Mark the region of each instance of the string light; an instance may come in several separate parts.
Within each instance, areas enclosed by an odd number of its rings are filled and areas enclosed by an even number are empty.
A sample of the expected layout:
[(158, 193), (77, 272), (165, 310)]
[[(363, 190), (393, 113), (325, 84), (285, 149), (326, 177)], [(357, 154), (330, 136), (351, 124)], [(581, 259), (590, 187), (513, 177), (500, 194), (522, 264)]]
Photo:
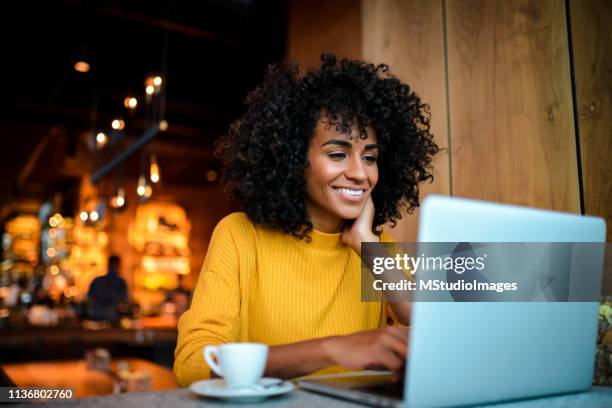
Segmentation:
[(132, 110), (136, 109), (138, 102), (136, 98), (131, 96), (126, 96), (126, 97), (124, 100), (124, 106), (128, 109)]
[(121, 119), (114, 119), (111, 124), (111, 127), (115, 130), (123, 130), (125, 127), (125, 122)]
[(96, 136), (96, 144), (98, 148), (101, 148), (105, 146), (108, 140), (108, 138), (105, 133), (101, 132), (99, 132)]
[(89, 216), (87, 212), (85, 211), (81, 211), (79, 215), (80, 220), (84, 222), (86, 222), (88, 220)]
[(144, 175), (140, 175), (142, 176), (139, 176), (137, 190), (137, 194), (139, 197), (143, 197), (144, 196), (146, 191), (145, 187), (146, 185), (146, 181)]
[(152, 95), (155, 93), (159, 93), (163, 81), (161, 77), (162, 76), (150, 76), (145, 79), (145, 91), (147, 95)]
[(97, 211), (94, 210), (90, 212), (89, 217), (91, 221), (95, 222), (99, 219), (99, 215)]

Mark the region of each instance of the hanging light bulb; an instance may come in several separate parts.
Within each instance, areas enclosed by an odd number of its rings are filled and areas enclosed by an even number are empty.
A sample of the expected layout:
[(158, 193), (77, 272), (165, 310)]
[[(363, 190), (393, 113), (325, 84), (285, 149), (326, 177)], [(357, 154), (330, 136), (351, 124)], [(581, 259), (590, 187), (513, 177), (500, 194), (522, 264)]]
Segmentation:
[(104, 147), (107, 143), (108, 142), (108, 138), (105, 133), (101, 132), (98, 132), (96, 136), (96, 145), (98, 149), (100, 149)]
[(79, 59), (81, 60), (76, 61), (74, 65), (74, 69), (78, 72), (83, 73), (85, 73), (89, 72), (90, 68), (90, 64), (83, 59)]
[(125, 204), (125, 191), (123, 187), (119, 187), (117, 190), (116, 194), (111, 198), (110, 203), (111, 207), (117, 209), (118, 209), (122, 208)]
[(123, 187), (120, 187), (117, 192), (117, 203), (118, 207), (123, 207), (125, 204), (125, 191)]
[(144, 175), (140, 175), (138, 180), (137, 193), (137, 194), (139, 197), (143, 197), (145, 195), (146, 189), (146, 180)]
[(154, 183), (158, 183), (160, 180), (160, 172), (156, 157), (154, 154), (151, 154), (150, 161), (150, 180)]
[(89, 72), (91, 68), (90, 63), (92, 62), (88, 56), (87, 45), (82, 43), (80, 49), (77, 55), (75, 55), (74, 63), (73, 67), (75, 71), (83, 74)]

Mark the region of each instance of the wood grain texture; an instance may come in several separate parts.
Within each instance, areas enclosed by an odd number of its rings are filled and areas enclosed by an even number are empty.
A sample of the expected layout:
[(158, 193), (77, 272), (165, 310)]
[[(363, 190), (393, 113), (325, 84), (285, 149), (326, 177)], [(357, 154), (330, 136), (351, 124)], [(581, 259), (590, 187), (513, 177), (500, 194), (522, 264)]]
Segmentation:
[(315, 68), (319, 66), (321, 53), (334, 52), (339, 58), (343, 57), (353, 59), (361, 59), (361, 5), (359, 0), (290, 0), (288, 7), (288, 20), (287, 53), (288, 58), (297, 62), (303, 72), (307, 68)]
[[(377, 63), (385, 63), (389, 65), (392, 73), (405, 82), (430, 106), (431, 118), (431, 131), (435, 141), (442, 150), (434, 159), (434, 182), (421, 185), (421, 200), (429, 193), (450, 194), (450, 180), (448, 151), (447, 118), (444, 63), (444, 47), (442, 11), (441, 1), (417, 0), (391, 0), (387, 1), (363, 0), (362, 19), (363, 31), (362, 38), (364, 59)], [(397, 241), (416, 242), (418, 219), (418, 208), (412, 215), (406, 214), (394, 229), (388, 230)]]
[(572, 212), (580, 211), (577, 161), (574, 129), (565, 8), (563, 0), (519, 1), (447, 0), (446, 7), (451, 152), (453, 195)]
[(607, 241), (612, 241), (612, 2), (605, 0), (574, 0), (569, 2), (572, 35), (578, 118), (583, 188), (586, 214), (602, 216), (607, 221)]

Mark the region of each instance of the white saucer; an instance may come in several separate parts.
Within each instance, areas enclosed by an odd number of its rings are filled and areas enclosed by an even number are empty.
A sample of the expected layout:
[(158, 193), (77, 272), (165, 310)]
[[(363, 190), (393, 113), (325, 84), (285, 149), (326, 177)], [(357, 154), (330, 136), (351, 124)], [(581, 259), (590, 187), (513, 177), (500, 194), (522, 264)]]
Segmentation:
[[(256, 386), (251, 388), (237, 388), (231, 389), (226, 387), (225, 382), (221, 379), (211, 379), (193, 382), (190, 387), (191, 391), (202, 396), (216, 398), (221, 398), (231, 402), (251, 403), (261, 401), (269, 397), (289, 393), (296, 388), (293, 383), (286, 381), (281, 382), (278, 386), (274, 386), (264, 389), (257, 389)], [(261, 378), (258, 384), (264, 386), (274, 384), (281, 380), (274, 378)]]

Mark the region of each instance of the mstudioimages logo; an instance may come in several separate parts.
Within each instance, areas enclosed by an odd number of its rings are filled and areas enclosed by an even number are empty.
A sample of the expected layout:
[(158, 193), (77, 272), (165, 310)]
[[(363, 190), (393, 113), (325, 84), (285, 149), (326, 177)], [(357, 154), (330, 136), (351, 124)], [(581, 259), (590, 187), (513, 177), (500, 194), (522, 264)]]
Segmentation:
[(439, 291), (494, 291), (498, 293), (502, 293), (508, 291), (514, 291), (518, 290), (518, 284), (515, 282), (479, 282), (475, 280), (471, 281), (466, 281), (462, 279), (452, 282), (448, 282), (440, 280), (420, 280), (418, 286), (420, 290)]

